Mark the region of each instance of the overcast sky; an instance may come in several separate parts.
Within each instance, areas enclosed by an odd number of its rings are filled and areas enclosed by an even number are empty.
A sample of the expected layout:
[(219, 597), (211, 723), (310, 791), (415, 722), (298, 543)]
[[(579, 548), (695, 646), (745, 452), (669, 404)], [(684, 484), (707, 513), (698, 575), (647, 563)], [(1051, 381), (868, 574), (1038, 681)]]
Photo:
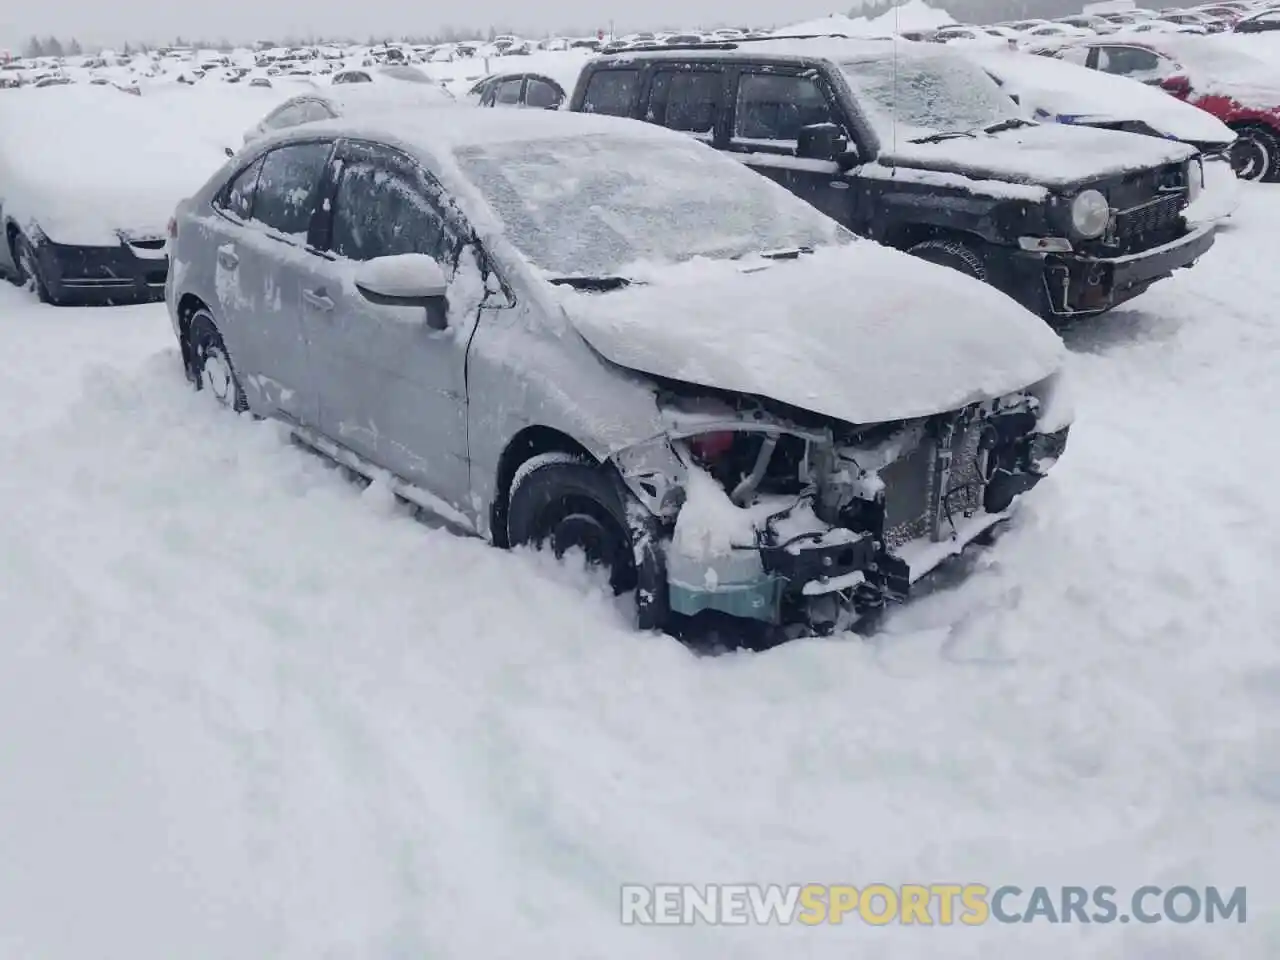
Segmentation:
[(859, 0), (845, 0), (833, 7), (830, 0), (530, 0), (462, 0), (446, 3), (417, 0), (34, 0), (0, 0), (0, 45), (18, 50), (31, 34), (78, 38), (83, 44), (119, 44), (126, 40), (163, 42), (178, 35), (228, 39), (237, 42), (290, 34), (299, 36), (348, 34), (362, 40), (371, 35), (414, 33), (428, 34), (445, 26), (486, 28), (494, 24), (536, 36), (572, 28), (582, 30), (607, 29), (612, 18), (618, 31), (660, 27), (735, 25), (745, 24), (780, 25), (848, 9)]

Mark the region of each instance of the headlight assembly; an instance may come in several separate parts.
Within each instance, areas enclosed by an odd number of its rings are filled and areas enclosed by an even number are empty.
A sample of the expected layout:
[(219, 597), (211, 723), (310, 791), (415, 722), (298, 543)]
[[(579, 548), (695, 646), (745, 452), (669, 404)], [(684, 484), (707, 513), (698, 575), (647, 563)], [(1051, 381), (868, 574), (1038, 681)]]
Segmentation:
[(1107, 199), (1100, 191), (1090, 189), (1081, 192), (1072, 202), (1071, 211), (1072, 226), (1079, 235), (1086, 238), (1094, 238), (1102, 235), (1109, 225), (1111, 212)]

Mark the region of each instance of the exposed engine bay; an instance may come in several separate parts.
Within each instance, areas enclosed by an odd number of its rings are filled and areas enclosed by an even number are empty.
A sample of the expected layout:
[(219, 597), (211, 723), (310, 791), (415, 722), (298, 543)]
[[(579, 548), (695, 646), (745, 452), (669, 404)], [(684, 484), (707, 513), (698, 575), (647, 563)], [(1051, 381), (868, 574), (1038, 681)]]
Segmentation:
[(942, 414), (864, 427), (855, 427), (746, 400), (675, 393), (658, 397), (669, 430), (664, 436), (619, 452), (613, 458), (625, 482), (663, 525), (666, 578), (671, 612), (690, 616), (709, 610), (820, 633), (843, 629), (890, 603), (907, 599), (914, 582), (1008, 516), (1015, 497), (1037, 484), (1064, 450), (1069, 426), (1061, 416), (1044, 417), (1046, 401), (1034, 388)]

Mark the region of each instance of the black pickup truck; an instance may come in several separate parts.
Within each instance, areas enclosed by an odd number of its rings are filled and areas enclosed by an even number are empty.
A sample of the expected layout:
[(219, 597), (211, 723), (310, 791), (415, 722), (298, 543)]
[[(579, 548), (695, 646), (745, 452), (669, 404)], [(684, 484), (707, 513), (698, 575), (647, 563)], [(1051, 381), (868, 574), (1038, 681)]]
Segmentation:
[(1180, 143), (1121, 132), (1032, 122), (983, 70), (964, 57), (941, 47), (904, 41), (794, 38), (657, 48), (595, 58), (586, 65), (568, 107), (575, 111), (626, 116), (678, 129), (737, 156), (859, 234), (988, 281), (1055, 325), (1109, 310), (1198, 259), (1214, 242), (1213, 226), (1189, 228), (1182, 215), (1200, 178), (1190, 176), (1196, 150)]

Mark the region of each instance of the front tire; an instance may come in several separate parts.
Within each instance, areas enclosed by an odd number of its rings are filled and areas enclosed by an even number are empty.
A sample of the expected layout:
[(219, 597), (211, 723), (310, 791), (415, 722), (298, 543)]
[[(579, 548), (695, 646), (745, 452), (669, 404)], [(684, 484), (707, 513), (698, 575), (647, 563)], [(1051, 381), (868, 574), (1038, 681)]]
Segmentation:
[(948, 239), (933, 239), (916, 244), (906, 250), (909, 254), (932, 263), (953, 269), (984, 282), (989, 282), (989, 277), (984, 260), (979, 252), (963, 241)]
[(192, 314), (188, 335), (188, 376), (197, 391), (207, 390), (224, 406), (238, 413), (248, 411), (247, 400), (224, 342), (208, 309), (201, 307)]
[(41, 303), (51, 304), (55, 303), (34, 248), (29, 240), (19, 231), (11, 237), (10, 246), (13, 261), (17, 268), (18, 278), (18, 285), (34, 291)]
[(1254, 182), (1262, 181), (1274, 182), (1280, 174), (1280, 140), (1271, 132), (1261, 127), (1250, 126), (1236, 129), (1237, 139), (1232, 145), (1229, 154), (1231, 165), (1239, 180)]
[(657, 521), (631, 496), (612, 469), (581, 457), (565, 454), (544, 454), (516, 472), (507, 512), (507, 539), (511, 546), (549, 547), (558, 558), (574, 548), (584, 551), (589, 565), (606, 569), (615, 596), (634, 592), (638, 625), (642, 630), (663, 629), (668, 618), (666, 575)]

